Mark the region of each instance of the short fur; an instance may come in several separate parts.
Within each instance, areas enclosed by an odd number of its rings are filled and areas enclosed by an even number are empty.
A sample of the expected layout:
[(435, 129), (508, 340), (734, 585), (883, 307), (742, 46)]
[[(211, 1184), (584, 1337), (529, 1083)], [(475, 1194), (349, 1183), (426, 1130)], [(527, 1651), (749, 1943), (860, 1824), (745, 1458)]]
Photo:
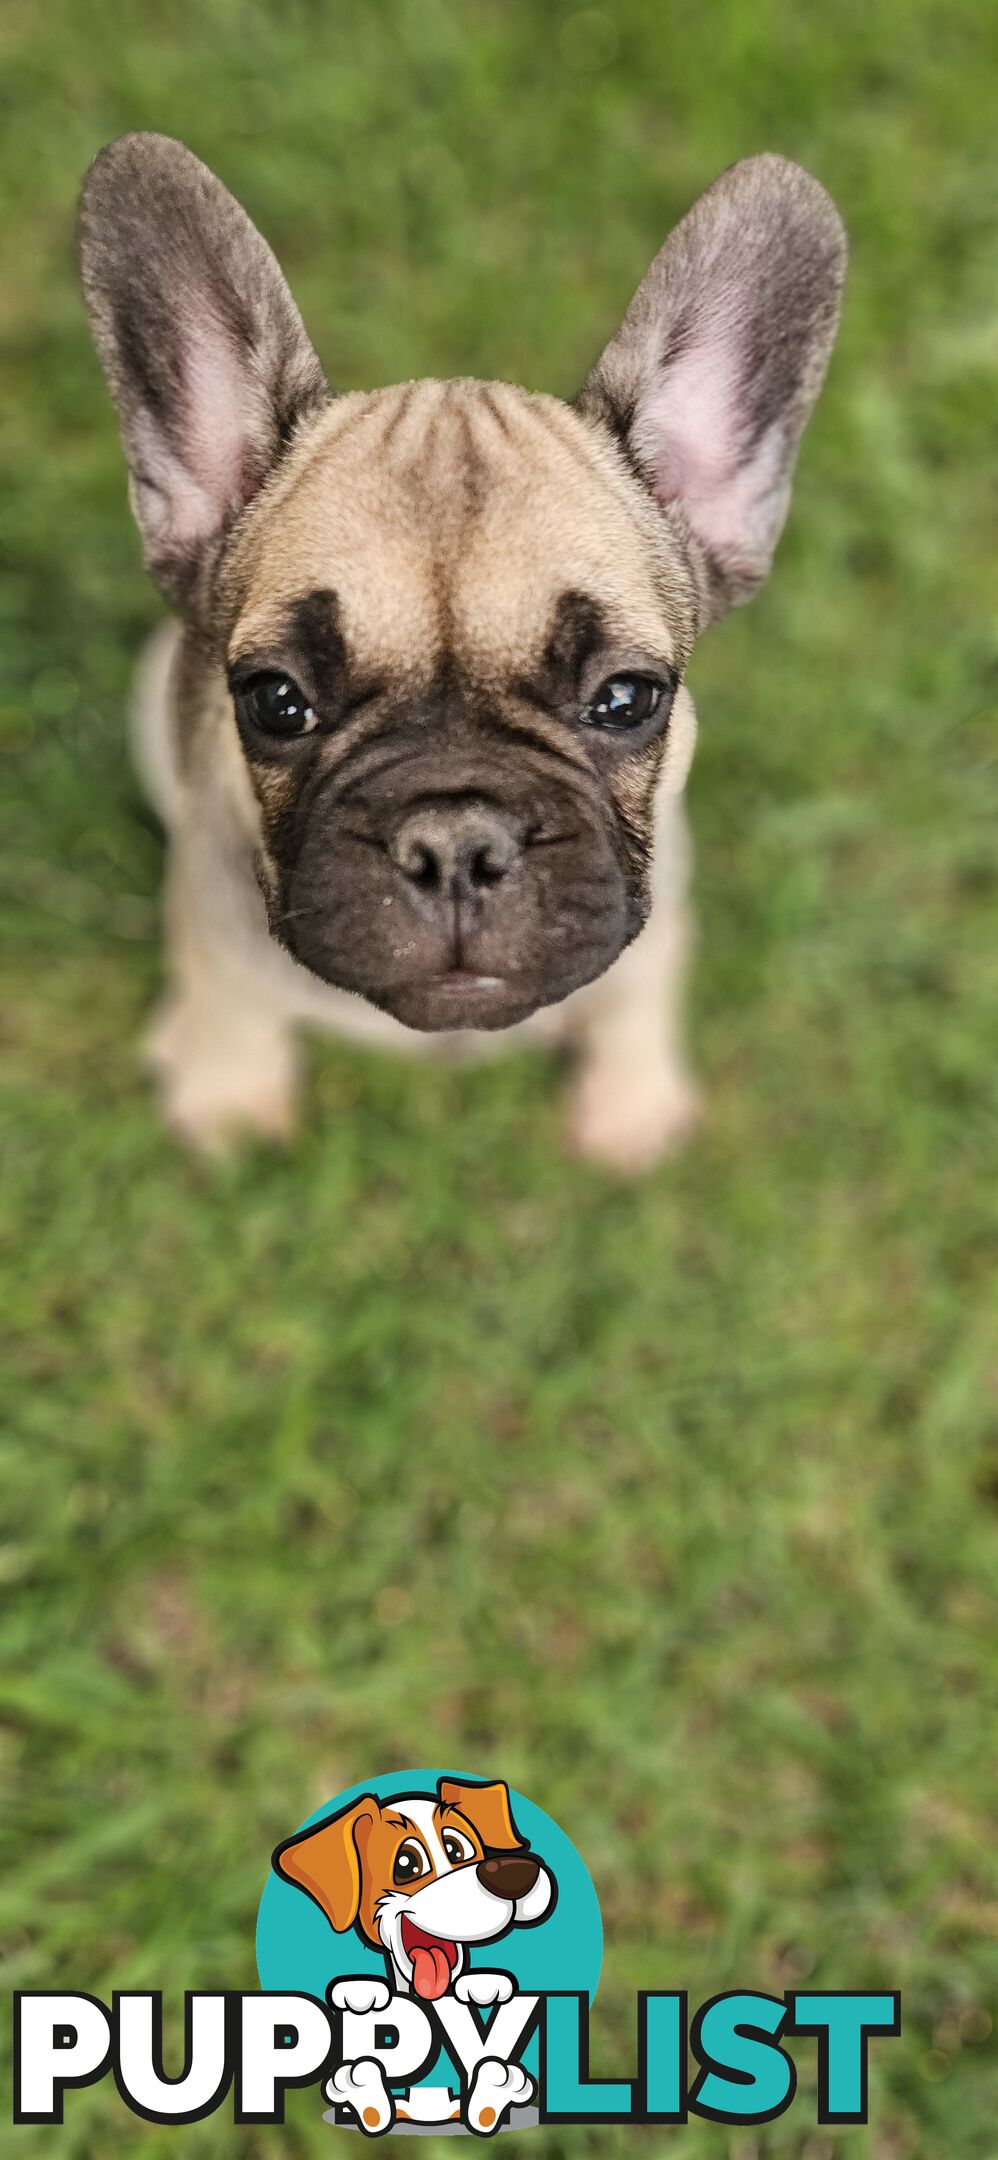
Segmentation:
[[(84, 287), (97, 346), (118, 411), (148, 568), (181, 617), (146, 663), (139, 700), (140, 760), (171, 836), (168, 903), (172, 985), (152, 1043), (170, 1119), (193, 1140), (215, 1146), (240, 1124), (284, 1134), (294, 1111), (297, 1025), (308, 1021), (409, 1048), (440, 1038), (449, 1046), (513, 1028), (581, 1047), (571, 1119), (577, 1145), (624, 1168), (638, 1168), (687, 1131), (696, 1106), (681, 1039), (688, 849), (680, 803), (696, 726), (683, 675), (697, 631), (762, 581), (783, 523), (800, 433), (821, 384), (837, 321), (845, 255), (840, 219), (818, 183), (783, 159), (753, 158), (721, 175), (665, 244), (574, 406), (501, 383), (429, 381), (333, 397), (270, 250), (223, 186), (179, 143), (139, 134), (108, 146), (89, 172), (81, 207)], [(270, 670), (299, 684), (312, 718), (302, 735), (274, 736), (256, 724), (249, 685)], [(606, 680), (636, 674), (658, 684), (657, 711), (632, 731), (593, 724), (593, 700)]]

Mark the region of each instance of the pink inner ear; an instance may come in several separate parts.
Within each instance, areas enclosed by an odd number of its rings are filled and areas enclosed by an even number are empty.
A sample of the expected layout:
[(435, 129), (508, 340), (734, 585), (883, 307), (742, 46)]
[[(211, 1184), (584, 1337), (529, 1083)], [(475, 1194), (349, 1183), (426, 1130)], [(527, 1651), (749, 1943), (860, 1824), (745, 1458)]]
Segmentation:
[(742, 454), (743, 422), (740, 407), (735, 334), (714, 332), (662, 371), (639, 400), (634, 419), (634, 446), (659, 501), (680, 505), (693, 532), (710, 554), (726, 564), (765, 565), (785, 510), (785, 490), (781, 482), (783, 446), (778, 422), (765, 431), (747, 457)]
[(179, 440), (168, 444), (149, 415), (141, 415), (137, 428), (143, 466), (157, 493), (145, 506), (145, 521), (156, 540), (185, 551), (212, 537), (233, 509), (242, 508), (252, 491), (252, 451), (267, 423), (266, 400), (248, 365), (240, 359), (224, 331), (206, 314), (190, 326), (185, 337), (183, 415)]

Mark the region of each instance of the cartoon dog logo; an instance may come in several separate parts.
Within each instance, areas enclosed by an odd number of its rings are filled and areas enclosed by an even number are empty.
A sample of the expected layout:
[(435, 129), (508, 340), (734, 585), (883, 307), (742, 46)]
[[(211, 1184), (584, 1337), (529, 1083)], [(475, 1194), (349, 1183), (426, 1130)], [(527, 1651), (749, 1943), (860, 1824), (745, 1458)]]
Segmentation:
[[(384, 1802), (370, 1793), (279, 1845), (272, 1858), (277, 1874), (307, 1892), (339, 1935), (353, 1928), (363, 1942), (385, 1955), (387, 1981), (366, 1975), (333, 1981), (327, 1994), (332, 2009), (362, 2014), (387, 2010), (393, 1996), (413, 1996), (430, 2005), (450, 1993), (461, 2003), (494, 2009), (510, 1999), (517, 1985), (509, 1972), (469, 1967), (471, 1949), (500, 1941), (513, 1927), (534, 1926), (552, 1912), (557, 1896), (555, 1878), (514, 1826), (508, 1787), (501, 1781), (477, 1784), (441, 1776), (434, 1793), (405, 1793)], [(393, 2098), (379, 2063), (370, 2059), (341, 2065), (325, 2090), (330, 2101), (348, 2108), (369, 2134), (389, 2129), (395, 2121), (460, 2120), (462, 2111), (450, 2092), (428, 2087)], [(466, 2126), (489, 2134), (508, 2110), (531, 2100), (534, 2082), (519, 2064), (488, 2055), (478, 2065), (468, 2094)]]

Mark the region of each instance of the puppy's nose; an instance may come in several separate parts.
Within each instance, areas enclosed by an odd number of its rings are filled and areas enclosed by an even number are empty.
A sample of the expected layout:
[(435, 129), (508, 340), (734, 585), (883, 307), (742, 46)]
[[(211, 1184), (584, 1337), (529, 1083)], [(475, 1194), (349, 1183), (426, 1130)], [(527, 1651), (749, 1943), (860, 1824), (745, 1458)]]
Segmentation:
[(477, 1863), (476, 1874), (483, 1886), (497, 1896), (514, 1901), (526, 1895), (536, 1882), (540, 1869), (539, 1861), (531, 1854), (503, 1854), (490, 1856)]
[(390, 855), (407, 880), (426, 893), (475, 895), (502, 882), (520, 852), (521, 843), (514, 821), (501, 811), (482, 802), (441, 803), (424, 803), (405, 818), (390, 843)]

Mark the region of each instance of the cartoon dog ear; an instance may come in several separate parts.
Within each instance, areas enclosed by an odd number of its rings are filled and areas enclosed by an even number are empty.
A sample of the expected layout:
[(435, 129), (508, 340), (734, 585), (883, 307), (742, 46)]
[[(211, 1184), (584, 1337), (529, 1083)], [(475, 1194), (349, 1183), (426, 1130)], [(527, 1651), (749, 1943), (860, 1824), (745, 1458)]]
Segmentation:
[(661, 507), (676, 506), (704, 554), (709, 615), (749, 597), (766, 576), (785, 519), (799, 439), (823, 380), (838, 321), (846, 258), (845, 230), (830, 197), (809, 173), (776, 155), (747, 158), (727, 170), (698, 200), (656, 256), (615, 335), (586, 381), (578, 400), (579, 412), (608, 424)]
[(130, 493), (150, 572), (170, 599), (192, 601), (201, 571), (211, 565), (223, 535), (262, 484), (302, 417), (319, 409), (327, 394), (323, 373), (274, 256), (241, 207), (209, 170), (183, 145), (160, 134), (138, 133), (122, 136), (100, 152), (87, 173), (81, 199), (81, 254), (84, 295), (99, 357), (116, 405), (130, 476)]
[(347, 1932), (357, 1921), (361, 1894), (361, 1870), (370, 1830), (381, 1811), (376, 1797), (367, 1794), (339, 1814), (286, 1840), (272, 1855), (272, 1864), (278, 1875), (305, 1890), (323, 1912), (336, 1932)]
[(526, 1842), (516, 1829), (512, 1818), (508, 1786), (502, 1781), (477, 1785), (450, 1779), (441, 1779), (438, 1784), (438, 1798), (441, 1806), (456, 1806), (476, 1831), (487, 1850), (520, 1850)]

